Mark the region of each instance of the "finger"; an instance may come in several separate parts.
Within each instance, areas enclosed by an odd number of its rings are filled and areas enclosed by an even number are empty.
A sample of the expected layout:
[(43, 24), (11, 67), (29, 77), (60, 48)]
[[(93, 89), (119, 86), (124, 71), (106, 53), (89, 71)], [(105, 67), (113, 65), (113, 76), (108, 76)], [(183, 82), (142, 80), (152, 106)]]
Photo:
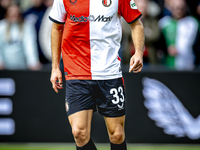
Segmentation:
[(133, 71), (136, 71), (142, 67), (142, 65), (140, 64), (135, 68), (133, 68)]
[(138, 65), (139, 61), (140, 60), (138, 60), (134, 62), (132, 66), (130, 66), (129, 73), (132, 71), (133, 71), (134, 68)]
[(137, 73), (141, 72), (142, 68), (142, 65), (140, 68), (132, 72)]
[(62, 87), (63, 85), (62, 80), (62, 76), (58, 78), (59, 86)]
[(52, 87), (57, 94), (58, 92), (56, 85), (56, 81), (54, 82), (53, 80), (52, 85)]
[(53, 79), (51, 76), (51, 80), (50, 80), (52, 84), (52, 87), (57, 94), (58, 92), (58, 91), (56, 87), (56, 79)]
[(59, 89), (63, 89), (62, 85), (59, 84), (61, 83), (56, 82), (56, 88)]
[(57, 86), (55, 87), (60, 90), (61, 89), (63, 89), (63, 87)]

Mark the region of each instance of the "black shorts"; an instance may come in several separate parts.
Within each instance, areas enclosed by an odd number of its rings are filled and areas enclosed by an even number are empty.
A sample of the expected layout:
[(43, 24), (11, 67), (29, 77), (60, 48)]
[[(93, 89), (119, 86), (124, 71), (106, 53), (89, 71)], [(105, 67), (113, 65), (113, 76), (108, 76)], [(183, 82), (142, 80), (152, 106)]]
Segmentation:
[(66, 108), (68, 116), (79, 111), (91, 109), (93, 109), (95, 113), (97, 109), (99, 113), (104, 116), (109, 117), (119, 117), (125, 115), (125, 91), (124, 82), (123, 78), (117, 78), (119, 79), (103, 80), (67, 80), (66, 83)]

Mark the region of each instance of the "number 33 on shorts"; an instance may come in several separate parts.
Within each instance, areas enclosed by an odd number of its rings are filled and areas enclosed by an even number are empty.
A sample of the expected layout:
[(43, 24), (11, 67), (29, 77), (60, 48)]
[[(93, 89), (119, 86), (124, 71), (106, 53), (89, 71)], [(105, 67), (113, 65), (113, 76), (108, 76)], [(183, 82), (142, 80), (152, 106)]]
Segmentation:
[[(119, 89), (113, 88), (110, 90), (110, 94), (113, 95), (114, 100), (113, 98), (112, 102), (113, 104), (117, 104), (117, 105), (119, 109), (123, 109), (124, 107), (124, 98), (123, 89), (120, 85), (120, 87), (117, 88)], [(121, 106), (120, 104), (121, 101)]]

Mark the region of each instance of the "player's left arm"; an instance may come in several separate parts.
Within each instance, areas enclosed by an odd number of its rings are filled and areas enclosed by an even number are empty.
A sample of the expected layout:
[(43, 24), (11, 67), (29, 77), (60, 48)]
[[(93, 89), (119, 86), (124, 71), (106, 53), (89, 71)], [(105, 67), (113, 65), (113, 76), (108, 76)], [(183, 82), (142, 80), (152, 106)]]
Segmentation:
[(143, 57), (144, 41), (145, 41), (144, 38), (144, 30), (142, 22), (141, 22), (139, 18), (137, 21), (131, 24), (130, 23), (131, 31), (132, 39), (134, 44), (135, 50), (135, 54), (131, 57), (130, 61), (130, 65), (129, 72), (132, 72), (137, 73), (141, 71), (143, 67)]

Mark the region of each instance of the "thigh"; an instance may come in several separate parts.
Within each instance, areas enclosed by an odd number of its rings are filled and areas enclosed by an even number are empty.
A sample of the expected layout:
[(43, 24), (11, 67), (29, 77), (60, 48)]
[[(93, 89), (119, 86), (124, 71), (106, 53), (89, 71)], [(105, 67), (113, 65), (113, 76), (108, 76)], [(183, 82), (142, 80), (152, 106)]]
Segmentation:
[(124, 127), (125, 121), (125, 116), (120, 116), (122, 117), (116, 117), (112, 118), (108, 117), (104, 117), (108, 133), (109, 137), (110, 137), (115, 134), (121, 134), (123, 135), (123, 139), (125, 139)]
[(70, 124), (72, 128), (72, 132), (77, 146), (81, 147), (89, 142), (90, 138), (91, 128), (91, 124), (93, 112), (93, 110), (82, 110), (84, 111), (80, 111), (73, 114), (68, 117)]
[(91, 109), (89, 110), (85, 110), (77, 112), (73, 114), (68, 117), (70, 124), (72, 128), (72, 131), (76, 131), (74, 132), (78, 131), (83, 130), (89, 135), (90, 135), (91, 125), (92, 118), (93, 112), (93, 110)]

